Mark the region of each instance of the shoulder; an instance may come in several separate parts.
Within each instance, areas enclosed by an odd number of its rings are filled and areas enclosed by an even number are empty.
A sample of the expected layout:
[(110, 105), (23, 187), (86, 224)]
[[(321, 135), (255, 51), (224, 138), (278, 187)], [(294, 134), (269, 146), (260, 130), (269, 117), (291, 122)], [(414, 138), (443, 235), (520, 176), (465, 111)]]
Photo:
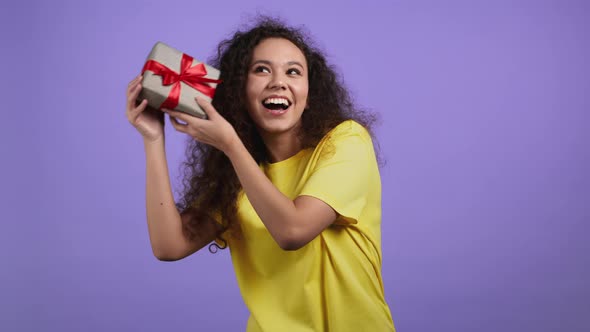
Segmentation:
[(320, 143), (320, 145), (327, 144), (336, 144), (345, 141), (356, 140), (360, 140), (371, 145), (372, 145), (371, 135), (367, 129), (363, 126), (357, 122), (353, 120), (347, 120), (342, 122), (328, 132), (323, 138)]
[(369, 133), (367, 129), (363, 126), (357, 122), (353, 120), (345, 120), (332, 129), (328, 134), (332, 133), (337, 134), (352, 134), (365, 135), (369, 135)]
[(351, 158), (356, 159), (363, 157), (371, 158), (374, 154), (374, 146), (369, 131), (363, 126), (357, 122), (352, 120), (346, 120), (337, 125), (326, 134), (315, 148), (313, 154), (323, 161), (345, 159)]

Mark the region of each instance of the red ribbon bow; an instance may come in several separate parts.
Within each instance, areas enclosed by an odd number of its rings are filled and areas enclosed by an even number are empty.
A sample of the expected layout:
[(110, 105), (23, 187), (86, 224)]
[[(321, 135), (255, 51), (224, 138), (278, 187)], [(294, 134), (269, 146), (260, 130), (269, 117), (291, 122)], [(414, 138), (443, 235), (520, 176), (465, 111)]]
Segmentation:
[(215, 89), (206, 83), (221, 83), (221, 80), (217, 80), (204, 77), (207, 73), (204, 63), (200, 63), (192, 67), (193, 59), (190, 55), (182, 54), (180, 73), (175, 72), (175, 71), (154, 60), (148, 60), (145, 64), (142, 70), (142, 74), (147, 70), (152, 71), (155, 75), (162, 76), (162, 83), (166, 86), (174, 84), (167, 98), (159, 108), (175, 109), (179, 102), (181, 87), (180, 83), (181, 81), (213, 99)]

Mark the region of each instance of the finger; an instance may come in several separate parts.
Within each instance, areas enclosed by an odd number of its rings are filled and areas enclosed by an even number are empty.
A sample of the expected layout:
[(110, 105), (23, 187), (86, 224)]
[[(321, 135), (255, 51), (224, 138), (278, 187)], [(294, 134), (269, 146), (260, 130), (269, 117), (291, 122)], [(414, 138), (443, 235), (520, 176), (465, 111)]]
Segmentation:
[(147, 99), (143, 99), (138, 106), (133, 108), (129, 111), (127, 115), (128, 119), (131, 123), (134, 123), (137, 118), (146, 108), (148, 104)]
[(177, 111), (167, 109), (163, 109), (161, 110), (178, 120), (182, 120), (183, 122), (188, 123), (192, 121), (194, 121), (195, 118), (194, 117), (184, 113)]
[(142, 88), (141, 84), (138, 81), (137, 85), (134, 86), (128, 95), (127, 102), (127, 108), (130, 110), (134, 108), (135, 107), (135, 103), (140, 92)]
[(218, 116), (218, 113), (210, 102), (204, 98), (200, 96), (196, 96), (195, 99), (200, 107), (204, 110), (208, 117), (212, 119)]
[(127, 91), (130, 91), (137, 83), (141, 81), (142, 77), (142, 75), (140, 74), (131, 81), (128, 85)]
[(187, 125), (185, 125), (179, 122), (174, 116), (170, 115), (169, 116), (171, 125), (178, 131), (183, 133), (187, 133)]
[(143, 77), (143, 73), (141, 73), (137, 75), (134, 79), (136, 81), (138, 81), (142, 79)]

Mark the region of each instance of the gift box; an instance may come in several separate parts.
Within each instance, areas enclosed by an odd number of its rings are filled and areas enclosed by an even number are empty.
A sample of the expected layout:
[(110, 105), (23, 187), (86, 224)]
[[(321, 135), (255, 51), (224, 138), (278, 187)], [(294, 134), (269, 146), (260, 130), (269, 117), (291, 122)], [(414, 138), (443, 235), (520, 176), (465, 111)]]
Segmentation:
[(164, 108), (178, 111), (201, 118), (207, 118), (206, 114), (196, 102), (195, 97), (198, 95), (209, 101), (213, 98), (217, 84), (222, 82), (218, 80), (220, 72), (215, 68), (198, 61), (190, 56), (161, 42), (157, 42), (152, 49), (142, 70), (143, 75), (141, 92), (138, 97), (138, 101), (147, 99), (148, 105), (156, 109)]

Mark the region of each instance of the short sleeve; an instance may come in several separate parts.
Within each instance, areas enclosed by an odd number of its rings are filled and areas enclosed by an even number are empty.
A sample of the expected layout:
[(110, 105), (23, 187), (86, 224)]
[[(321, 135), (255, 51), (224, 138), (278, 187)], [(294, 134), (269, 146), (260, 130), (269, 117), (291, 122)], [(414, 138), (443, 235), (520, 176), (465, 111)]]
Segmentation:
[(317, 160), (309, 178), (304, 185), (299, 195), (305, 195), (317, 198), (330, 205), (341, 217), (336, 223), (357, 223), (366, 205), (369, 192), (369, 182), (370, 176), (369, 172), (373, 170), (372, 163), (375, 163), (372, 143), (369, 135), (364, 128), (354, 123), (334, 130), (321, 145), (321, 149), (317, 150)]

